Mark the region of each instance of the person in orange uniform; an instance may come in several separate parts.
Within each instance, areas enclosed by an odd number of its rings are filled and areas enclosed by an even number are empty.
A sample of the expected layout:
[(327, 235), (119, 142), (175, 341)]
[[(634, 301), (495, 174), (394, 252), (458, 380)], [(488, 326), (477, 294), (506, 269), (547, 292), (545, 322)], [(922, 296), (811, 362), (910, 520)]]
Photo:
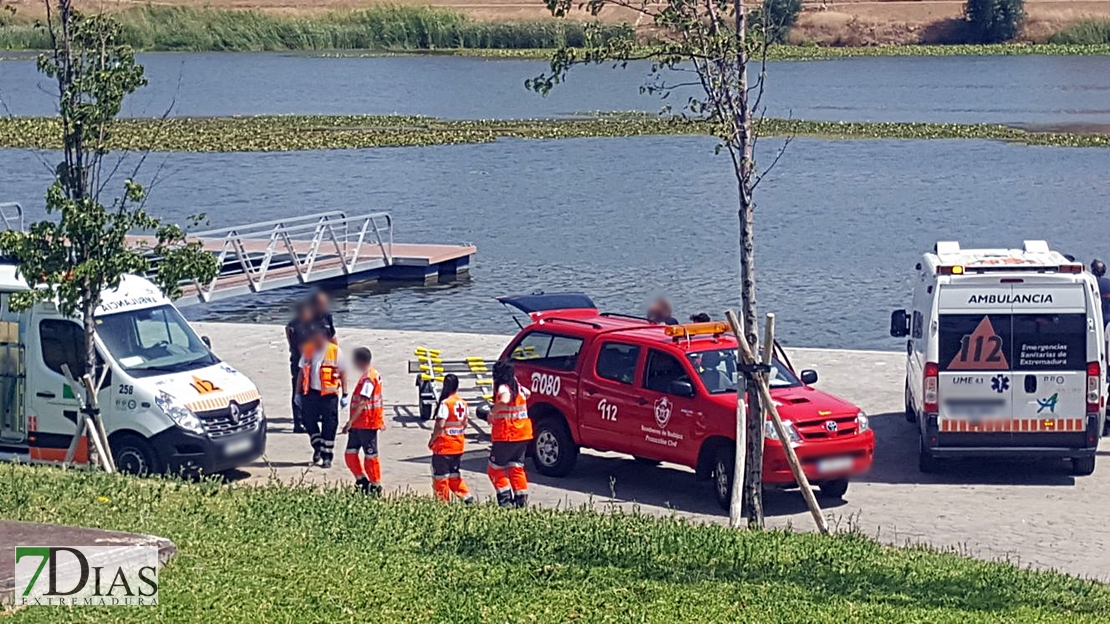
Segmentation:
[[(361, 375), (354, 389), (349, 419), (342, 429), (348, 436), (344, 461), (356, 479), (356, 485), (367, 494), (380, 495), (382, 491), (380, 462), (378, 450), (378, 432), (386, 430), (382, 390), (382, 381), (378, 372), (372, 365), (372, 355), (369, 349), (362, 347), (355, 350), (353, 357), (354, 362)], [(361, 463), (359, 456), (360, 450), (364, 454)]]
[(314, 451), (312, 463), (326, 469), (331, 467), (338, 424), (339, 407), (347, 405), (347, 387), (341, 352), (336, 343), (330, 341), (324, 330), (315, 327), (302, 348), (299, 379), (302, 419)]
[(497, 362), (493, 368), (494, 402), (490, 415), (492, 445), (487, 472), (494, 486), (498, 505), (524, 507), (528, 501), (528, 485), (524, 462), (527, 447), (533, 436), (532, 424), (527, 411), (527, 401), (530, 391), (517, 383), (513, 362), (505, 360)]
[(466, 503), (473, 503), (474, 500), (461, 476), (460, 467), (462, 454), (465, 450), (465, 430), (468, 422), (467, 415), (468, 406), (465, 400), (458, 396), (459, 378), (453, 374), (446, 374), (444, 378), (437, 409), (435, 423), (428, 446), (433, 453), (432, 459), (433, 487), (436, 498), (445, 501), (450, 501), (453, 493)]

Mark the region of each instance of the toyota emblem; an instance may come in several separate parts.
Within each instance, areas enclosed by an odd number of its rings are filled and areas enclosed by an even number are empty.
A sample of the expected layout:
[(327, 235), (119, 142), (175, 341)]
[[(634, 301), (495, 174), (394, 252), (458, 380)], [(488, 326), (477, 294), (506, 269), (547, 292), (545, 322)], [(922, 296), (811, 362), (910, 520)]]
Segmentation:
[(238, 404), (234, 402), (229, 402), (229, 419), (231, 423), (235, 425), (239, 424), (240, 420), (240, 408)]
[(827, 431), (832, 432), (836, 432), (838, 429), (838, 425), (836, 421), (830, 420), (826, 421), (824, 425)]

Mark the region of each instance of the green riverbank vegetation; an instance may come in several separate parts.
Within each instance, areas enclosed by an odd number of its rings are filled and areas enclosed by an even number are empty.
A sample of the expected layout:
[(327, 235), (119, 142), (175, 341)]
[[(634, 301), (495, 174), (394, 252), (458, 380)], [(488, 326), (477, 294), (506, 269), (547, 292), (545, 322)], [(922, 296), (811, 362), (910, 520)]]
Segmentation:
[(1089, 19), (1083, 20), (1063, 29), (1051, 37), (1050, 43), (1058, 45), (1090, 45), (1095, 46), (1110, 45), (1110, 19)]
[(0, 518), (96, 527), (158, 535), (174, 541), (178, 551), (161, 572), (158, 608), (28, 608), (9, 616), (12, 623), (79, 621), (116, 622), (180, 621), (419, 622), (906, 622), (1105, 622), (1110, 612), (1110, 586), (1053, 573), (1033, 571), (920, 547), (894, 548), (853, 532), (829, 536), (785, 530), (739, 531), (672, 518), (580, 510), (500, 509), (490, 505), (450, 505), (415, 496), (370, 499), (347, 489), (315, 489), (272, 484), (256, 487), (231, 487), (214, 481), (193, 483), (4, 464), (0, 466)]
[[(367, 9), (290, 15), (261, 11), (148, 5), (112, 13), (122, 23), (125, 42), (142, 51), (305, 51), (348, 56), (375, 55), (393, 53), (433, 53), (504, 58), (549, 59), (553, 50), (563, 46), (577, 47), (585, 44), (586, 24), (570, 20), (479, 21), (453, 9), (416, 6), (381, 6)], [(1064, 30), (1048, 44), (1001, 44), (901, 45), (854, 47), (821, 47), (814, 45), (772, 45), (769, 50), (770, 60), (807, 60), (867, 56), (1046, 55), (1110, 55), (1110, 40), (1087, 35), (1096, 19)], [(49, 47), (48, 36), (27, 16), (0, 10), (0, 50), (39, 50)], [(599, 37), (627, 36), (629, 27), (621, 24), (602, 24)]]
[[(388, 50), (507, 49), (577, 47), (584, 44), (586, 25), (580, 22), (559, 20), (505, 21), (477, 21), (455, 10), (421, 6), (381, 6), (364, 9), (300, 15), (284, 15), (255, 10), (236, 10), (148, 5), (119, 11), (112, 14), (122, 25), (124, 42), (144, 51), (274, 51), (297, 50)], [(0, 49), (29, 50), (50, 48), (48, 35), (31, 20), (17, 14), (0, 19)], [(599, 37), (631, 31), (627, 25), (600, 25)]]
[[(240, 152), (403, 147), (490, 142), (501, 138), (550, 139), (710, 134), (711, 129), (702, 122), (643, 114), (600, 113), (581, 118), (505, 120), (448, 120), (411, 116), (272, 116), (209, 118), (119, 119), (113, 126), (109, 145), (115, 150), (210, 152)], [(761, 136), (805, 136), (829, 139), (972, 139), (999, 140), (1025, 144), (1071, 147), (1110, 147), (1110, 134), (1092, 133), (1035, 131), (990, 124), (831, 122), (765, 118), (757, 123)], [(0, 119), (0, 147), (13, 148), (60, 149), (60, 135), (56, 117), (16, 117)]]

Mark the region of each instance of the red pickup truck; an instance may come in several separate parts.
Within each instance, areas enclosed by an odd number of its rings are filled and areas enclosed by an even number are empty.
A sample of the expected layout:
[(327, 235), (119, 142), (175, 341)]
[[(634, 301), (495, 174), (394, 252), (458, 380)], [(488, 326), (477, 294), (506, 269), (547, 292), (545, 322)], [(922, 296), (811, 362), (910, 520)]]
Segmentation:
[[(529, 320), (500, 356), (514, 360), (519, 381), (532, 391), (528, 406), (535, 433), (531, 454), (536, 470), (548, 476), (565, 476), (572, 471), (581, 447), (625, 453), (646, 461), (665, 461), (693, 468), (699, 478), (712, 479), (718, 504), (728, 508), (734, 464), (736, 389), (736, 340), (722, 323), (708, 323), (679, 326), (653, 325), (642, 319), (600, 312), (587, 296), (575, 293), (506, 296), (499, 300), (528, 314)], [(820, 487), (819, 494), (840, 499), (846, 492), (849, 478), (870, 469), (875, 439), (865, 414), (852, 403), (811, 387), (818, 377), (811, 369), (797, 374), (777, 344), (772, 370), (771, 392), (809, 480)], [(796, 485), (777, 436), (767, 422), (763, 472), (765, 485), (788, 487)]]

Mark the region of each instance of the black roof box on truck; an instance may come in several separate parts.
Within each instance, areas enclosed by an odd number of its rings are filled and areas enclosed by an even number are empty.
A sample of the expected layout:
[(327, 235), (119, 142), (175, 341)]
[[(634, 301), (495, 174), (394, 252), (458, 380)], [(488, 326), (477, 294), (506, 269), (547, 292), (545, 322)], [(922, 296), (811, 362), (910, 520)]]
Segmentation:
[(553, 293), (549, 294), (539, 291), (531, 294), (506, 296), (496, 298), (500, 303), (517, 309), (527, 314), (553, 310), (590, 309), (596, 310), (597, 306), (585, 293)]

